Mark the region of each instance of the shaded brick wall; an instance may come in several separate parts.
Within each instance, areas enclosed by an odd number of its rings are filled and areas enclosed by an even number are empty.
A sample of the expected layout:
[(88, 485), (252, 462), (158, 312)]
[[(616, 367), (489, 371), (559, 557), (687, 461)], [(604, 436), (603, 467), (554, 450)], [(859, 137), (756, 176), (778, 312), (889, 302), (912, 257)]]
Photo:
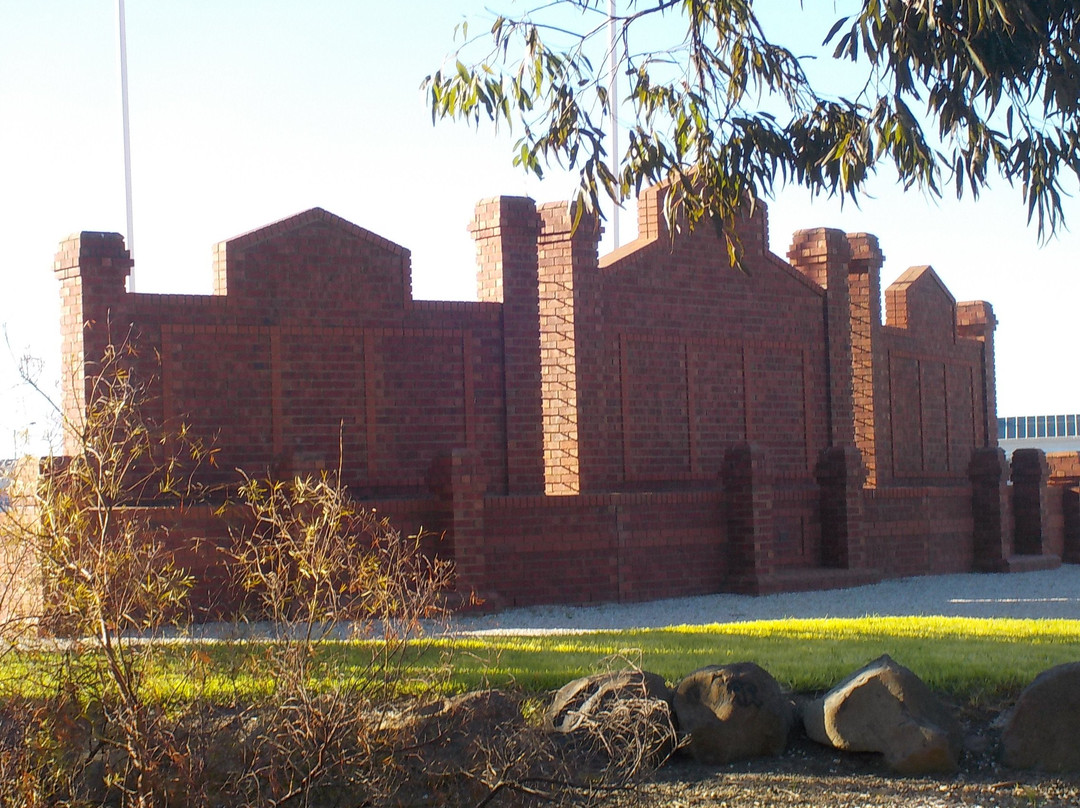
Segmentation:
[(802, 485), (779, 487), (774, 490), (773, 517), (775, 536), (774, 550), (777, 568), (804, 568), (821, 566), (824, 562), (821, 540), (820, 493), (817, 485), (808, 482)]
[(722, 591), (728, 572), (721, 491), (708, 492), (587, 495), (581, 496), (490, 498), (485, 501), (485, 537), (490, 546), (488, 578), (498, 584), (493, 591), (499, 602), (511, 605), (560, 602), (631, 601)]
[[(131, 262), (118, 235), (82, 233), (63, 243), (55, 268), (62, 287), (65, 362), (77, 382), (64, 403), (70, 413), (85, 406), (85, 381), (106, 342), (132, 331), (144, 373), (160, 375), (153, 405), (162, 419), (184, 419), (198, 435), (216, 436), (220, 462), (207, 481), (236, 483), (236, 473), (290, 475), (338, 468), (352, 491), (411, 532), (422, 526), (443, 536), (430, 549), (455, 558), (460, 587), (499, 603), (624, 600), (729, 590), (753, 592), (840, 585), (916, 573), (1015, 568), (1016, 542), (1050, 563), (1069, 548), (1076, 500), (1047, 490), (1049, 470), (1044, 459), (1014, 520), (1010, 471), (996, 448), (992, 309), (983, 302), (957, 304), (930, 267), (909, 269), (885, 292), (887, 321), (882, 323), (880, 295), (883, 255), (874, 236), (823, 229), (796, 232), (787, 262), (769, 252), (766, 206), (739, 221), (744, 263), (737, 270), (708, 226), (671, 240), (661, 213), (663, 189), (653, 188), (639, 200), (639, 239), (600, 260), (598, 222), (560, 203), (538, 206), (529, 199), (504, 197), (479, 203), (471, 229), (478, 248), (477, 304), (413, 301), (408, 251), (318, 208), (217, 246), (213, 296), (127, 294), (123, 286)], [(210, 519), (195, 519), (185, 534), (223, 534)], [(214, 560), (186, 559), (213, 579)]]
[(871, 566), (892, 577), (932, 573), (937, 574), (965, 572), (972, 569), (974, 555), (971, 488), (967, 486), (947, 487), (883, 487), (866, 491), (864, 513)]

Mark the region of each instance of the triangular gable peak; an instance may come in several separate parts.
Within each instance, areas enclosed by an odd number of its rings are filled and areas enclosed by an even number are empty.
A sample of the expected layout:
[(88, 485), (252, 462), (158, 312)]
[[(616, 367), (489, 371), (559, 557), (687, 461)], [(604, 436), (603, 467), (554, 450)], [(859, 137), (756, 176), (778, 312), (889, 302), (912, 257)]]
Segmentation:
[(247, 232), (222, 242), (231, 249), (244, 250), (287, 233), (307, 227), (314, 223), (325, 223), (344, 231), (359, 239), (378, 245), (392, 252), (407, 254), (407, 249), (320, 207), (316, 207)]
[(931, 266), (911, 267), (887, 288), (885, 295), (887, 325), (926, 335), (945, 336), (955, 341), (956, 329), (956, 300)]
[(245, 303), (275, 301), (284, 309), (297, 302), (303, 307), (324, 304), (336, 309), (348, 308), (371, 309), (381, 306), (400, 308), (410, 295), (410, 251), (321, 208), (314, 208), (215, 245), (214, 284), (215, 294), (227, 294)]
[(676, 255), (682, 252), (694, 253), (697, 261), (707, 258), (716, 270), (732, 272), (732, 277), (745, 279), (757, 273), (776, 271), (820, 295), (824, 292), (819, 285), (769, 250), (769, 224), (767, 203), (757, 200), (752, 211), (740, 216), (736, 223), (736, 231), (741, 247), (747, 273), (743, 274), (733, 267), (728, 259), (727, 247), (708, 221), (700, 222), (692, 233), (678, 234), (672, 242), (663, 207), (668, 185), (662, 184), (643, 189), (638, 198), (638, 236), (635, 240), (598, 259), (601, 271), (617, 272), (652, 254)]

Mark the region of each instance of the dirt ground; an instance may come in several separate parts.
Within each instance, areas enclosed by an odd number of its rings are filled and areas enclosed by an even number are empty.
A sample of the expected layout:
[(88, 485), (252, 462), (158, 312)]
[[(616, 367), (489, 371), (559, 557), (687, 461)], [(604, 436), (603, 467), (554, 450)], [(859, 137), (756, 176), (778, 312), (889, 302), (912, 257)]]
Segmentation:
[(992, 724), (996, 711), (965, 716), (966, 748), (957, 773), (922, 777), (903, 777), (889, 773), (880, 755), (837, 752), (796, 733), (784, 755), (720, 767), (699, 765), (688, 758), (677, 758), (658, 772), (642, 789), (640, 804), (675, 808), (771, 806), (829, 808), (853, 808), (865, 806), (911, 806), (915, 808), (938, 808), (957, 806), (981, 806), (985, 808), (1048, 808), (1060, 806), (1080, 808), (1080, 775), (1056, 775), (1006, 769), (999, 764), (999, 733)]

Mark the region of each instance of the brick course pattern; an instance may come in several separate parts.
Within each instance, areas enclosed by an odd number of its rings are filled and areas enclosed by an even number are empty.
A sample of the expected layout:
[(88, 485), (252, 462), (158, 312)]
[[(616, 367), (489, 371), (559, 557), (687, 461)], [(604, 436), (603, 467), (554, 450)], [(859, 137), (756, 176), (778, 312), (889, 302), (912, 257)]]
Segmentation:
[[(881, 577), (978, 569), (1008, 570), (1059, 563), (1061, 554), (1080, 556), (1077, 472), (1066, 462), (1027, 457), (1012, 477), (996, 444), (992, 308), (983, 302), (957, 304), (931, 267), (911, 268), (885, 291), (886, 323), (881, 318), (880, 275), (884, 257), (874, 236), (821, 229), (797, 232), (786, 261), (768, 251), (767, 208), (761, 203), (739, 222), (743, 266), (734, 269), (724, 246), (707, 226), (672, 240), (661, 213), (663, 188), (651, 188), (640, 199), (639, 239), (598, 259), (599, 224), (560, 203), (538, 206), (528, 199), (505, 197), (480, 202), (470, 229), (478, 246), (478, 303), (427, 302), (412, 299), (409, 251), (318, 208), (216, 246), (213, 296), (131, 294), (123, 286), (132, 263), (118, 234), (82, 233), (63, 242), (54, 267), (61, 286), (67, 413), (79, 412), (96, 359), (109, 341), (133, 333), (144, 373), (161, 375), (155, 413), (217, 440), (219, 463), (206, 482), (235, 483), (235, 473), (289, 475), (339, 468), (354, 495), (400, 517), (404, 529), (423, 527), (444, 534), (440, 547), (458, 566), (458, 588), (499, 604), (641, 599), (721, 591), (762, 592), (864, 583)], [(214, 520), (203, 514), (176, 535), (215, 539)], [(212, 571), (215, 561), (184, 556), (191, 566)]]

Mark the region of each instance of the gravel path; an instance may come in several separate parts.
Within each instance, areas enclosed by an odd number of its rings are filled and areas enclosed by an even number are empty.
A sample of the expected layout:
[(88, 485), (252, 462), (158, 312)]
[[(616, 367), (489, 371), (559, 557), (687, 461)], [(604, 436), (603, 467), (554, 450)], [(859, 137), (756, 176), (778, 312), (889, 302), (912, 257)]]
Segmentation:
[(1080, 565), (1065, 565), (1056, 570), (1007, 574), (970, 574), (912, 577), (848, 589), (758, 596), (723, 594), (669, 599), (642, 603), (577, 606), (545, 606), (512, 609), (492, 614), (458, 616), (450, 623), (449, 632), (461, 634), (508, 633), (518, 634), (575, 632), (642, 627), (662, 627), (798, 617), (804, 618), (924, 615), (976, 617), (1080, 619)]

